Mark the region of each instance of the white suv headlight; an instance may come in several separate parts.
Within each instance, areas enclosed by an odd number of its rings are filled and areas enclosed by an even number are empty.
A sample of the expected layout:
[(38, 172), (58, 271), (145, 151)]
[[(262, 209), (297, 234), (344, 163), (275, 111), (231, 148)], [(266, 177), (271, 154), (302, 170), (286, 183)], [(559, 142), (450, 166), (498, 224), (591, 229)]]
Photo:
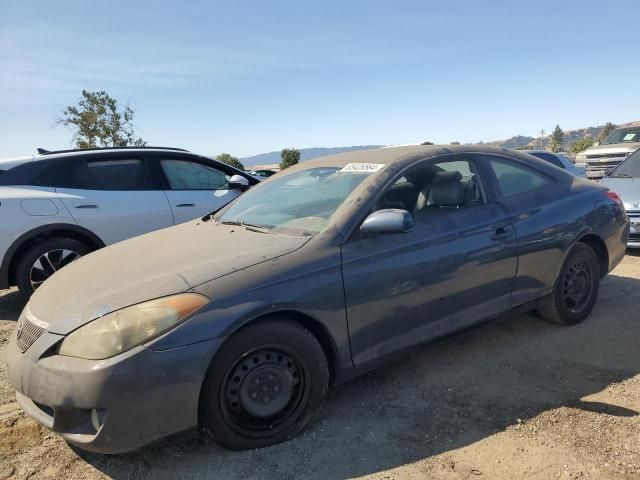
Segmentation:
[(72, 332), (64, 339), (60, 345), (58, 353), (62, 355), (94, 360), (105, 359), (123, 352), (148, 340), (172, 328), (189, 315), (202, 307), (209, 301), (207, 297), (193, 293), (185, 293), (157, 299), (145, 302), (121, 309), (98, 318)]

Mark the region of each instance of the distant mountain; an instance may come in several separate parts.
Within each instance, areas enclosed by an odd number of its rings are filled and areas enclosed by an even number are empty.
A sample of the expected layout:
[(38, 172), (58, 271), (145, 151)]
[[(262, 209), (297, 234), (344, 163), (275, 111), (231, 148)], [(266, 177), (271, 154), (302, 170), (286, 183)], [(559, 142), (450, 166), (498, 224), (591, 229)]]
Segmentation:
[[(518, 135), (504, 140), (500, 140), (485, 142), (485, 144), (496, 145), (502, 147), (516, 149), (522, 148), (537, 149), (541, 149), (540, 141), (540, 137), (535, 137)], [(596, 127), (588, 127), (571, 130), (564, 130), (563, 145), (564, 150), (567, 150), (569, 146), (576, 141), (588, 137), (596, 139), (604, 127), (604, 125)], [(543, 141), (543, 148), (548, 148), (551, 136), (549, 131), (547, 136), (545, 135)], [(638, 122), (631, 122), (623, 124), (615, 126), (620, 127), (629, 126)]]
[[(536, 137), (521, 135), (517, 135), (506, 139), (482, 142), (477, 142), (480, 144), (486, 144), (515, 149), (540, 149), (540, 137)], [(363, 146), (333, 147), (326, 148), (322, 147), (299, 149), (301, 153), (301, 161), (309, 160), (313, 158), (345, 152), (377, 148), (384, 145), (361, 145)], [(596, 139), (604, 126), (590, 127), (564, 131), (563, 149), (567, 150), (571, 144), (577, 140), (587, 137)], [(248, 167), (258, 165), (268, 165), (280, 163), (280, 151), (274, 151), (240, 159), (243, 164)], [(548, 134), (544, 136), (542, 148), (548, 148), (551, 136), (549, 131)], [(617, 125), (617, 127), (627, 126), (638, 122), (630, 122), (623, 124)]]
[[(364, 145), (360, 146), (338, 147), (320, 147), (299, 149), (301, 156), (300, 162), (305, 161), (313, 158), (346, 152), (370, 149), (378, 148), (382, 145)], [(250, 166), (275, 164), (280, 162), (280, 151), (274, 151), (249, 157), (241, 158), (240, 160), (246, 167)]]

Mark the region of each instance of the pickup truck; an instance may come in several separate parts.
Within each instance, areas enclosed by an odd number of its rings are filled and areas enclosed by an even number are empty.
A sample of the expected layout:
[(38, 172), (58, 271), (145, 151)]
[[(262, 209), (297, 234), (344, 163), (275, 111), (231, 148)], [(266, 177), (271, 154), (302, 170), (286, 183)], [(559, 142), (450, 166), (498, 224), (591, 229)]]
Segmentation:
[(576, 157), (576, 163), (580, 163), (584, 162), (586, 170), (586, 175), (588, 179), (595, 180), (601, 179), (609, 173), (627, 157), (640, 148), (640, 122), (633, 123), (616, 129), (609, 134), (605, 140), (584, 151), (579, 153)]

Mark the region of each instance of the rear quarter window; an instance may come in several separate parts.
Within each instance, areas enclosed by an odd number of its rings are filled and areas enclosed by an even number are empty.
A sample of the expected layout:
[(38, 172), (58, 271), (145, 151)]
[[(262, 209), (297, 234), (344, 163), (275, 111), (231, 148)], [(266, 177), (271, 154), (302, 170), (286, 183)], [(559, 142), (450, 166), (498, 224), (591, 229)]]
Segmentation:
[(498, 187), (503, 197), (512, 197), (540, 189), (553, 183), (551, 178), (533, 169), (518, 163), (494, 159), (489, 159), (489, 163), (497, 180)]
[(25, 163), (14, 167), (0, 173), (0, 185), (5, 186), (32, 186), (53, 187), (58, 186), (65, 170), (66, 159), (53, 159), (49, 160), (41, 160)]

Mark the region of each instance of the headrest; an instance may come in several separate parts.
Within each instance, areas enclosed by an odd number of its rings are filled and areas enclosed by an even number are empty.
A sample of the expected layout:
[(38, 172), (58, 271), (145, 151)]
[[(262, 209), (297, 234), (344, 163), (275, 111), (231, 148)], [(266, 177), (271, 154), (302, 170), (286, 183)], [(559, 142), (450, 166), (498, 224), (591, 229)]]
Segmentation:
[(432, 183), (437, 183), (455, 181), (455, 180), (459, 181), (463, 178), (462, 174), (458, 171), (440, 171), (435, 174)]
[(459, 172), (445, 172), (448, 174), (457, 174), (457, 176), (453, 175), (450, 175), (450, 179), (443, 181), (439, 180), (432, 185), (429, 194), (427, 205), (445, 207), (456, 207), (465, 203), (465, 186), (461, 180), (461, 176)]

